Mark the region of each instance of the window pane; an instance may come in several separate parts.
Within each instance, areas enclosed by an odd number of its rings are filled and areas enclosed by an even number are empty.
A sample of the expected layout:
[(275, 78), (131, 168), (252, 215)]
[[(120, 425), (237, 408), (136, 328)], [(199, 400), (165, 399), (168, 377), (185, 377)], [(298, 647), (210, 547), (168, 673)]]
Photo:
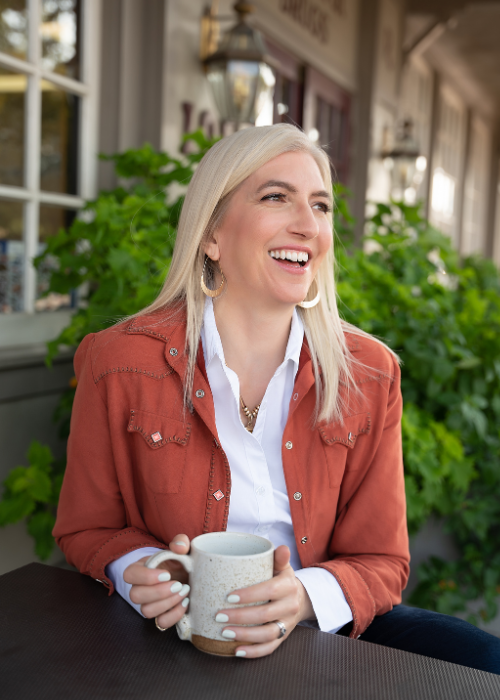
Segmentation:
[(78, 123), (80, 102), (79, 98), (60, 89), (50, 82), (41, 80), (42, 94), (41, 157), (41, 190), (69, 194), (77, 194)]
[(0, 68), (0, 184), (19, 186), (24, 186), (24, 134), (25, 96), (27, 85), (27, 79), (24, 75), (11, 73)]
[(27, 18), (26, 0), (0, 0), (0, 51), (11, 55), (21, 59), (25, 59), (27, 51), (27, 27), (28, 23)]
[(0, 313), (9, 313), (23, 310), (23, 260), (24, 248), (22, 230), (23, 232), (23, 204), (19, 202), (13, 202), (0, 199)]
[[(45, 297), (40, 298), (43, 293), (48, 289), (50, 273), (57, 265), (57, 261), (53, 258), (48, 257), (37, 271), (37, 289), (35, 307), (36, 311), (51, 311), (63, 308), (71, 308), (75, 306), (75, 301), (76, 297), (74, 293), (64, 295), (52, 293)], [(71, 225), (76, 215), (76, 211), (63, 208), (58, 206), (46, 205), (40, 205), (39, 224), (39, 245), (38, 254), (42, 253), (46, 246), (46, 242), (47, 238), (58, 233), (59, 229), (68, 229)]]
[(42, 0), (42, 22), (40, 30), (42, 45), (42, 66), (47, 70), (62, 74), (77, 80), (80, 79), (80, 0)]

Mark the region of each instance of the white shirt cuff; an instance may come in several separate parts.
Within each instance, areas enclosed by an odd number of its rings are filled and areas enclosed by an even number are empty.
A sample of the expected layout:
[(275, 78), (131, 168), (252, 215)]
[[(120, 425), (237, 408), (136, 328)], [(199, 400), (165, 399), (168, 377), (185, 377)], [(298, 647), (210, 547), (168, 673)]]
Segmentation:
[(312, 604), (320, 630), (334, 634), (353, 619), (351, 610), (346, 600), (343, 592), (336, 578), (326, 569), (315, 567), (311, 567), (295, 571), (296, 577), (300, 580), (307, 592)]
[(141, 611), (141, 606), (132, 602), (129, 596), (132, 585), (125, 582), (123, 576), (125, 569), (131, 564), (146, 556), (150, 556), (164, 550), (151, 547), (144, 547), (128, 553), (108, 564), (105, 569), (107, 577), (111, 580), (116, 591), (123, 598), (144, 617)]

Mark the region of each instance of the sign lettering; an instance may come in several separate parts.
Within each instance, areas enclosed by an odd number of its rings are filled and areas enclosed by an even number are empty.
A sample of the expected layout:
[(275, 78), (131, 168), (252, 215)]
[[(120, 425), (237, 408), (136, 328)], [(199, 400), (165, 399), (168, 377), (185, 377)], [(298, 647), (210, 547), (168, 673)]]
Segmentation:
[[(310, 0), (280, 0), (280, 9), (291, 16), (296, 22), (300, 24), (306, 29), (323, 44), (327, 43), (328, 39), (328, 14), (319, 6)], [(322, 2), (330, 8), (338, 5), (343, 7), (344, 0), (322, 0)]]

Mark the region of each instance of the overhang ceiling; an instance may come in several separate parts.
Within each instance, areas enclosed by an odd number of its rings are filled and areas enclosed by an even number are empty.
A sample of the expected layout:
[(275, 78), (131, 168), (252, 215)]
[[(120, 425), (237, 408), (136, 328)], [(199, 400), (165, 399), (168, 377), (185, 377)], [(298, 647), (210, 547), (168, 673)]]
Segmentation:
[(486, 118), (500, 120), (500, 0), (472, 2), (456, 0), (408, 0), (404, 48), (407, 53), (414, 51), (421, 54), (429, 63), (457, 89), (467, 103)]

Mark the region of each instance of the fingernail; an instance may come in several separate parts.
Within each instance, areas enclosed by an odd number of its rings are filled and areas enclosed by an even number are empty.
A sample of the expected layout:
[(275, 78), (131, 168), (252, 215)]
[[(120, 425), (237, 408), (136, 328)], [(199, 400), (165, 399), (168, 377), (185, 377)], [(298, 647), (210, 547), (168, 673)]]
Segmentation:
[(179, 542), (173, 542), (172, 544), (180, 546), (186, 546), (186, 543), (181, 541), (177, 541)]
[(215, 620), (216, 622), (225, 623), (229, 621), (229, 619), (228, 615), (222, 613), (218, 613), (216, 616)]
[(236, 633), (234, 631), (227, 629), (226, 629), (222, 631), (222, 636), (228, 638), (233, 639), (236, 637)]
[(182, 606), (186, 608), (189, 604), (189, 598), (185, 598), (181, 603)]
[(227, 596), (227, 601), (230, 603), (239, 603), (240, 601), (240, 596), (239, 596), (235, 594), (230, 594), (232, 595)]
[(158, 575), (158, 581), (161, 582), (166, 582), (171, 580), (171, 574), (168, 572), (163, 572)]
[(171, 587), (170, 592), (174, 594), (175, 593), (179, 592), (182, 588), (182, 584), (181, 583), (177, 581)]
[(181, 588), (179, 592), (180, 597), (181, 596), (185, 596), (190, 590), (190, 586), (188, 584), (184, 584)]
[(243, 657), (246, 656), (246, 651), (242, 650), (238, 650), (235, 654), (235, 656), (239, 657)]

